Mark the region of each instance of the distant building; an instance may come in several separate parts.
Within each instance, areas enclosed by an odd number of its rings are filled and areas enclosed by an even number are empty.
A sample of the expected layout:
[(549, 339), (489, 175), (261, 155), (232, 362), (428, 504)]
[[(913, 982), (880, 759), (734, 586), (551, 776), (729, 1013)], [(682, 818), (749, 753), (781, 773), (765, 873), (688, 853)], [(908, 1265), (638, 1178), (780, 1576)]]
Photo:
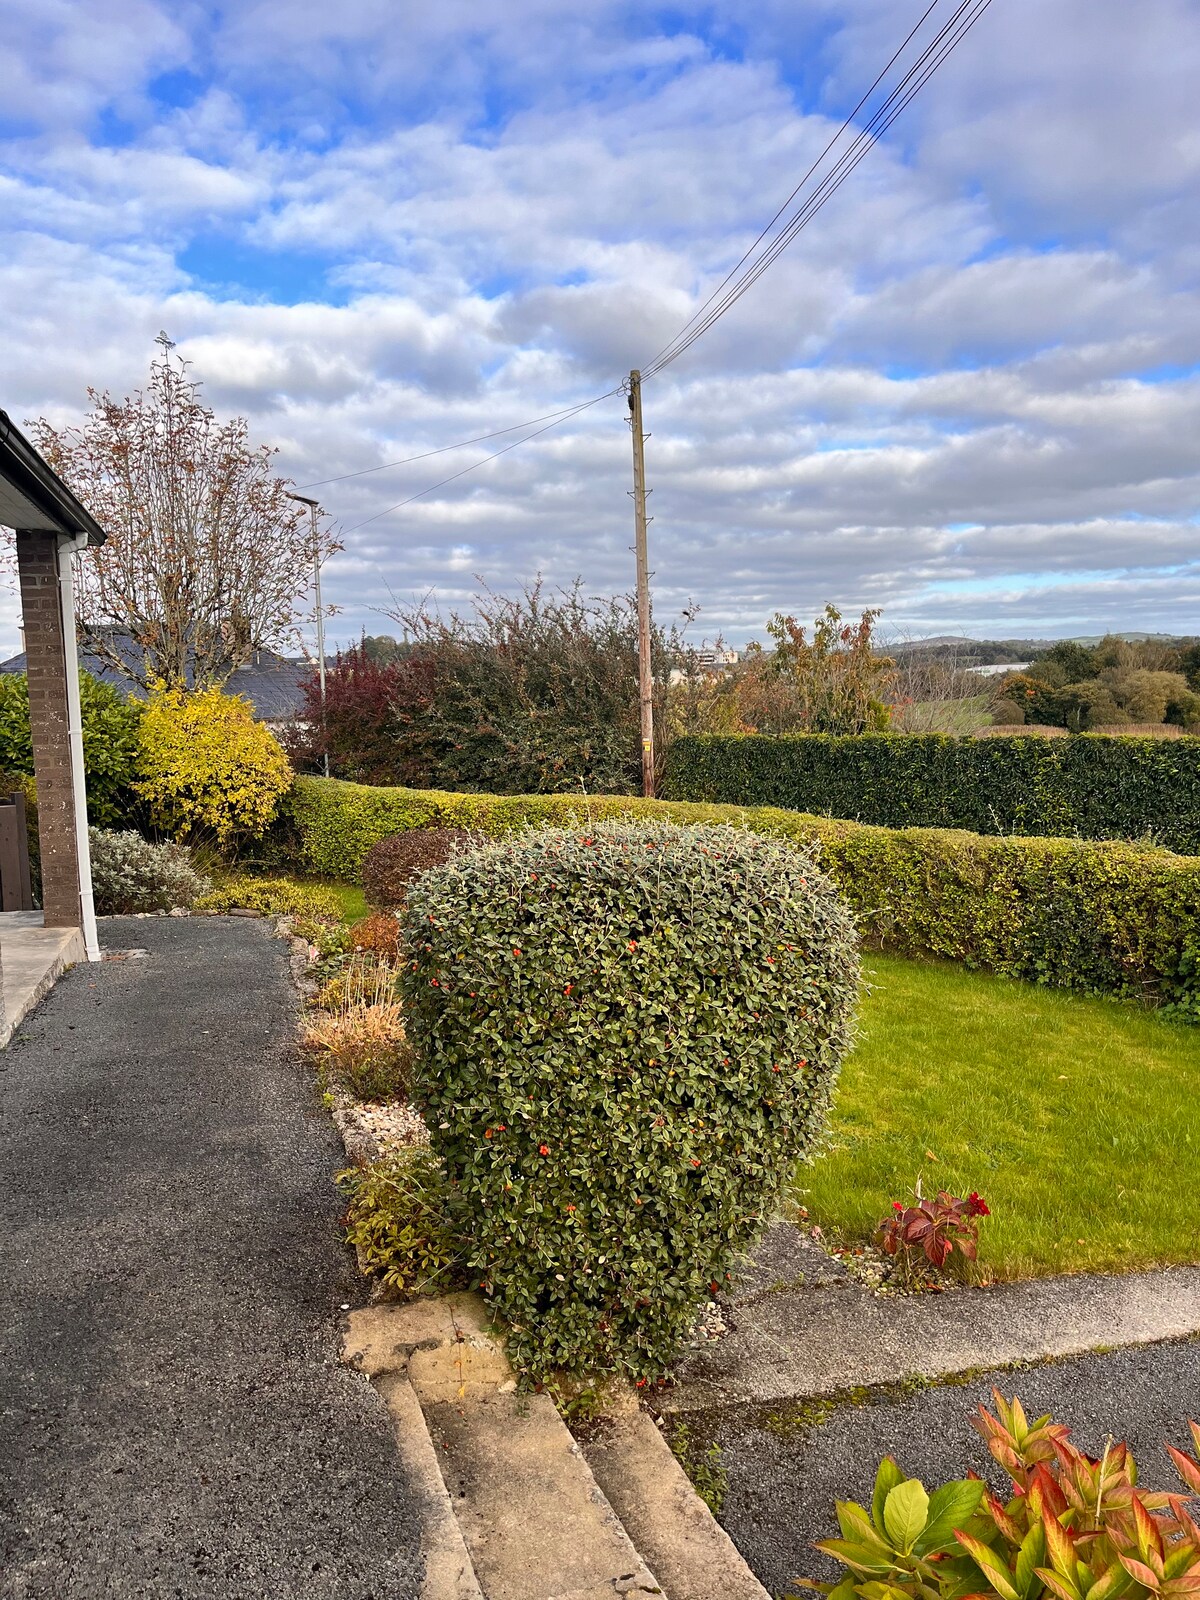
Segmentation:
[(990, 665), (967, 665), (964, 670), (975, 675), (983, 677), (998, 677), (1028, 670), (1031, 663), (1010, 663)]
[[(300, 658), (285, 657), (268, 650), (257, 651), (250, 663), (235, 670), (222, 686), (226, 692), (239, 695), (248, 701), (258, 719), (277, 733), (296, 721), (303, 705), (303, 684), (312, 670), (312, 664)], [(107, 661), (80, 645), (79, 666), (99, 681), (109, 683), (131, 698), (145, 699), (145, 692), (132, 678), (119, 672)], [(110, 643), (132, 667), (141, 665), (141, 653), (128, 635), (114, 635)], [(0, 673), (26, 674), (27, 654), (23, 651), (0, 663)]]
[[(695, 663), (701, 675), (713, 677), (718, 677), (731, 670), (739, 661), (740, 653), (737, 649), (730, 647), (703, 646), (695, 652)], [(673, 668), (669, 675), (669, 683), (673, 687), (684, 681), (689, 675), (679, 668)]]

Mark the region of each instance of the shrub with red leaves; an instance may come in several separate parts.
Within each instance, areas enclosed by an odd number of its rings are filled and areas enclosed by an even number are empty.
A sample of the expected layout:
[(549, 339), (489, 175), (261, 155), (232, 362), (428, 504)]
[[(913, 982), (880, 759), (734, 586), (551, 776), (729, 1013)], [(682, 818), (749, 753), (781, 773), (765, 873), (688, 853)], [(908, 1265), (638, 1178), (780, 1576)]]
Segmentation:
[(914, 1199), (908, 1206), (898, 1201), (892, 1202), (892, 1214), (879, 1223), (880, 1244), (885, 1253), (909, 1264), (917, 1253), (923, 1253), (930, 1264), (939, 1269), (944, 1267), (956, 1248), (966, 1260), (973, 1262), (977, 1259), (978, 1221), (990, 1214), (990, 1209), (975, 1190), (965, 1198), (956, 1197), (945, 1190), (939, 1190), (935, 1198), (923, 1197), (918, 1186)]
[(393, 909), (403, 906), (410, 883), (423, 872), (447, 862), (454, 853), (471, 842), (471, 835), (463, 829), (426, 827), (410, 829), (379, 841), (365, 856), (361, 870), (361, 880), (368, 903), (376, 908)]
[(288, 752), (296, 766), (317, 770), (327, 754), (332, 776), (372, 785), (425, 785), (431, 781), (432, 757), (422, 721), (431, 702), (434, 677), (434, 661), (423, 655), (413, 654), (380, 663), (358, 647), (351, 647), (327, 670), (325, 706), (323, 710), (318, 675), (315, 668), (303, 684), (304, 702), (287, 740)]
[(399, 960), (399, 925), (394, 915), (378, 910), (355, 924), (349, 933), (354, 951), (369, 952), (392, 964)]

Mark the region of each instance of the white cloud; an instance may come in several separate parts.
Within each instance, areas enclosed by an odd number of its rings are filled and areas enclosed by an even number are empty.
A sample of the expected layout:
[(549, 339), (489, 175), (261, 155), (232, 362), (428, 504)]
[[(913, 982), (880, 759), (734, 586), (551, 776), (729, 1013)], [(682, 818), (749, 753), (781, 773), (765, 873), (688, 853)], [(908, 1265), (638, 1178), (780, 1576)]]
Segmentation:
[[(143, 378), (158, 328), (167, 327), (218, 407), (242, 411), (300, 484), (355, 472), (588, 399), (666, 343), (733, 265), (909, 25), (914, 11), (896, 1), (762, 0), (751, 20), (729, 0), (676, 7), (674, 23), (618, 0), (565, 13), (558, 0), (514, 0), (508, 7), (260, 0), (237, 9), (12, 0), (3, 52), (16, 130), (0, 170), (0, 297), (7, 313), (5, 408), (17, 416), (77, 417), (88, 385), (126, 391)], [(1134, 11), (1111, 0), (999, 0), (910, 111), (761, 283), (683, 360), (646, 388), (656, 594), (664, 611), (698, 598), (703, 629), (745, 636), (772, 611), (883, 603), (895, 625), (1088, 632), (1110, 624), (1200, 631), (1196, 613), (1200, 319), (1193, 302), (1200, 147), (1191, 112), (1200, 20), (1186, 0), (1147, 0)], [(628, 429), (620, 396), (352, 534), (327, 576), (339, 638), (382, 625), (373, 607), (434, 588), (449, 599), (469, 593), (476, 572), (501, 589), (544, 573), (604, 592), (631, 584)], [(319, 489), (346, 529), (508, 443), (511, 437)], [(161, 72), (185, 74), (169, 104), (154, 86)]]

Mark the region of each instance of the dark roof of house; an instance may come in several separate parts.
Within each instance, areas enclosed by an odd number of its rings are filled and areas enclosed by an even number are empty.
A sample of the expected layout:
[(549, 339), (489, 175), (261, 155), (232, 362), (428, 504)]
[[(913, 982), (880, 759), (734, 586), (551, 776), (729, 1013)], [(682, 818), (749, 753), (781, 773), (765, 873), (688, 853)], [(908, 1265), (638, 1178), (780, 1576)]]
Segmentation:
[(106, 536), (102, 528), (5, 413), (0, 410), (0, 524), (17, 530), (55, 534), (86, 534), (88, 544), (104, 544)]
[[(299, 714), (303, 701), (302, 685), (312, 670), (311, 663), (299, 658), (288, 658), (262, 649), (252, 662), (234, 671), (224, 685), (226, 692), (240, 695), (248, 700), (260, 720), (272, 722), (290, 721)], [(99, 681), (110, 683), (124, 693), (139, 699), (145, 697), (145, 690), (81, 643), (79, 653), (80, 666)], [(131, 666), (140, 665), (140, 654), (129, 636), (114, 635), (111, 641)], [(0, 663), (0, 673), (25, 673), (27, 666), (26, 653), (22, 652)]]

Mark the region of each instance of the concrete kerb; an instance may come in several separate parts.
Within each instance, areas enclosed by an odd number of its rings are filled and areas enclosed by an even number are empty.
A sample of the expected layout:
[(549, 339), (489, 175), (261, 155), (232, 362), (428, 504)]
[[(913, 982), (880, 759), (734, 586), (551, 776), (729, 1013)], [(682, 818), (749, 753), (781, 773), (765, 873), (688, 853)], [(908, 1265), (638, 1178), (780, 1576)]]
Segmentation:
[[(668, 1412), (826, 1397), (851, 1388), (879, 1386), (909, 1379), (934, 1380), (1121, 1347), (1163, 1342), (1200, 1334), (1200, 1267), (1185, 1266), (1121, 1275), (1088, 1274), (908, 1296), (877, 1296), (850, 1277), (819, 1277), (762, 1288), (733, 1308), (733, 1329), (717, 1342), (692, 1351), (681, 1365), (678, 1382), (657, 1401)], [(783, 1224), (776, 1224), (766, 1244), (778, 1252)], [(791, 1229), (811, 1255), (820, 1251)]]

